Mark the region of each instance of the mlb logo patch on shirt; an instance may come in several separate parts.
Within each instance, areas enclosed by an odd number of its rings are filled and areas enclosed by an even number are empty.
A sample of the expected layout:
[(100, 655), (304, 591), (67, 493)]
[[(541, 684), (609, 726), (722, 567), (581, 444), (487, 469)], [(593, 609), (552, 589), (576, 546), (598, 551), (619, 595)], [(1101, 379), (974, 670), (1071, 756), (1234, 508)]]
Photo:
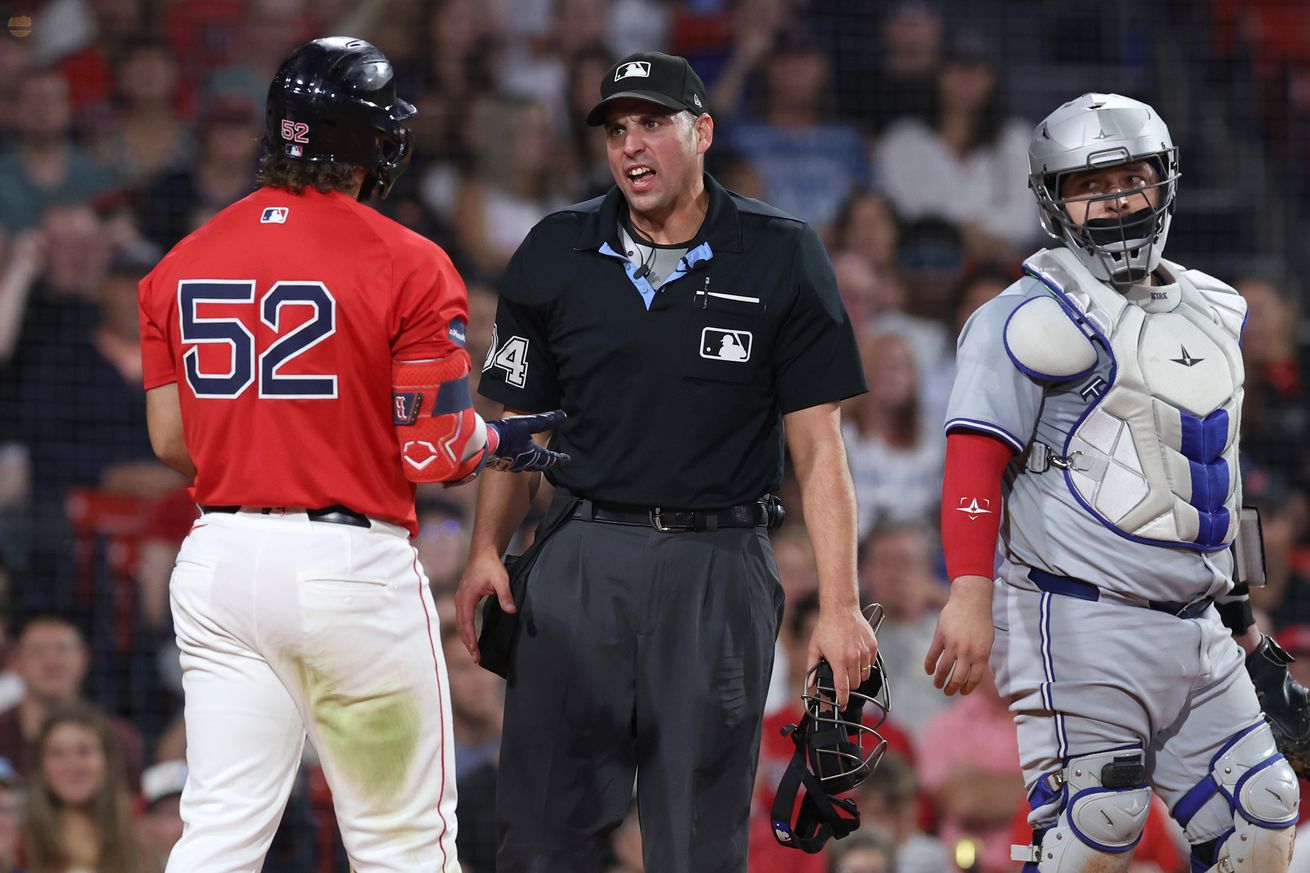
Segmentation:
[(735, 362), (746, 362), (750, 359), (753, 337), (751, 331), (709, 327), (705, 327), (702, 332), (699, 352), (701, 357), (706, 359)]
[(285, 224), (289, 213), (289, 208), (285, 207), (266, 207), (262, 213), (260, 221), (265, 224)]

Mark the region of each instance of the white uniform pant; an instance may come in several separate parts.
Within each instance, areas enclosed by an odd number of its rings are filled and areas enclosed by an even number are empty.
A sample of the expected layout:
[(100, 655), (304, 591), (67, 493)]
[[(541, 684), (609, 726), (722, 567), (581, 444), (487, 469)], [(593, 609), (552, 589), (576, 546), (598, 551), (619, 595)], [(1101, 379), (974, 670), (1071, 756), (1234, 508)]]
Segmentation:
[(181, 548), (171, 582), (171, 601), (183, 672), (189, 778), (180, 803), (185, 832), (169, 858), (168, 873), (254, 873), (260, 869), (290, 793), (307, 732), (322, 760), (344, 843), (356, 873), (457, 873), (454, 769), (448, 684), (434, 607), (427, 582), (403, 528), (374, 521), (371, 529), (312, 521), (301, 511), (271, 514), (247, 510), (236, 514), (208, 513), (197, 522)]

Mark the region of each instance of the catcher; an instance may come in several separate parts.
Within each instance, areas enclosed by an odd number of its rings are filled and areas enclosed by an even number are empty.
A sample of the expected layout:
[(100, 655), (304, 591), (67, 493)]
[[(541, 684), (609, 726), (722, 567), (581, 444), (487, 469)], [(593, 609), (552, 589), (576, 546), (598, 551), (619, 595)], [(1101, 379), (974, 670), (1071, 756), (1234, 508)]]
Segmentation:
[(924, 667), (947, 693), (972, 690), (990, 661), (1001, 694), (1011, 698), (1034, 833), (1032, 845), (1014, 847), (1026, 873), (1121, 873), (1129, 868), (1155, 791), (1164, 799), (1190, 842), (1193, 873), (1287, 873), (1299, 803), (1297, 779), (1277, 743), (1291, 750), (1307, 743), (1306, 692), (1287, 677), (1287, 655), (1256, 627), (1245, 586), (1263, 582), (1258, 518), (1242, 507), (1238, 451), (1243, 375), (1240, 342), (1247, 304), (1233, 289), (1213, 277), (1162, 258), (1179, 184), (1179, 156), (1164, 122), (1150, 106), (1117, 94), (1086, 94), (1057, 109), (1035, 129), (1029, 148), (1030, 181), (1045, 229), (1060, 245), (1027, 258), (1022, 279), (978, 310), (960, 333), (957, 374), (948, 410), (942, 529), (952, 589)]

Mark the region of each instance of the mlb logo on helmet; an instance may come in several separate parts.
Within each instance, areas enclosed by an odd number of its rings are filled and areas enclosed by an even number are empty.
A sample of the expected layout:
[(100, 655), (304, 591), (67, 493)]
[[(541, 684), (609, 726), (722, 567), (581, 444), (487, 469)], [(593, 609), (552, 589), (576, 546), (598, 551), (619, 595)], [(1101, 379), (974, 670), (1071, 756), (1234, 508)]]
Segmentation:
[(650, 76), (650, 63), (645, 61), (632, 61), (622, 65), (615, 71), (614, 81), (619, 81), (626, 78), (637, 77), (645, 78)]
[(289, 208), (285, 207), (266, 207), (263, 211), (260, 219), (261, 223), (268, 224), (285, 224), (289, 213)]

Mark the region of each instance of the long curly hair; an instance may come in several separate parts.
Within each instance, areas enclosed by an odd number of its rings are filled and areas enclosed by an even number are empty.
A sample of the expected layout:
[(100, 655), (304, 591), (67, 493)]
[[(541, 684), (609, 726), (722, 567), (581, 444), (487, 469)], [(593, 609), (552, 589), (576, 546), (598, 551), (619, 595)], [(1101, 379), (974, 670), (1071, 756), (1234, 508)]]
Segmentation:
[(357, 189), (355, 177), (356, 169), (354, 165), (342, 162), (318, 161), (304, 161), (284, 156), (266, 134), (261, 141), (263, 150), (256, 176), (257, 185), (284, 189), (302, 195), (307, 187), (313, 187), (321, 193), (336, 191), (352, 193)]
[(36, 762), (28, 779), (23, 839), (28, 873), (60, 873), (70, 862), (59, 815), (70, 807), (54, 792), (46, 775), (45, 761), (51, 736), (60, 726), (73, 725), (94, 734), (105, 764), (103, 781), (87, 805), (79, 810), (93, 821), (99, 842), (96, 870), (100, 873), (138, 873), (142, 869), (139, 848), (133, 827), (128, 786), (117, 740), (103, 715), (89, 704), (78, 704), (54, 712), (44, 721), (36, 743)]

